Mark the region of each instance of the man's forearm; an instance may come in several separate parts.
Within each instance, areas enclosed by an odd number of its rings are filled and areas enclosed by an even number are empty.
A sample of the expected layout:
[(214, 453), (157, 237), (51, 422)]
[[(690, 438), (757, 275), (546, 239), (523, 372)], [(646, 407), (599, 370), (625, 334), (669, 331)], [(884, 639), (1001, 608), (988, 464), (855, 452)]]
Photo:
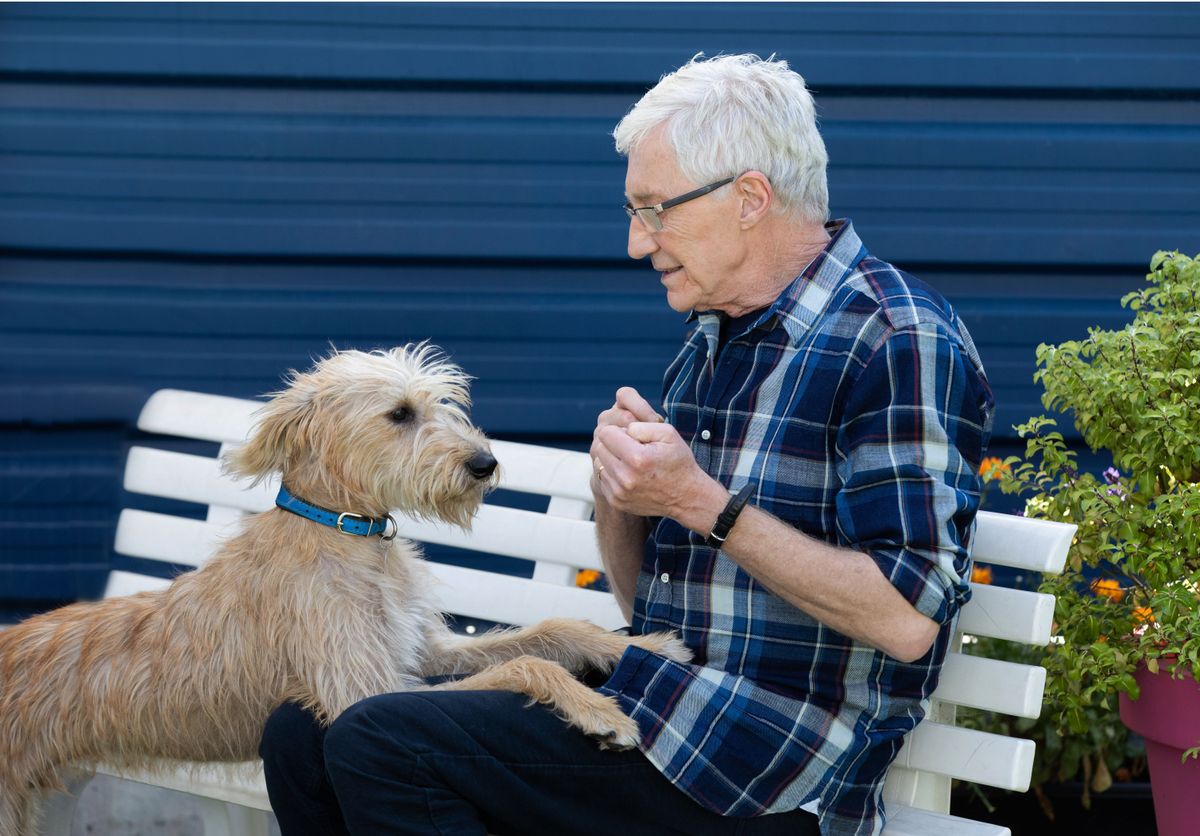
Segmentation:
[[(868, 555), (854, 550), (830, 545), (805, 535), (774, 516), (750, 506), (740, 516), (725, 543), (724, 552), (777, 595), (832, 628), (907, 662), (926, 654), (937, 633), (938, 625), (914, 609), (894, 588)], [(729, 494), (722, 488), (710, 486), (695, 495), (695, 510), (681, 515), (680, 522), (701, 534), (709, 530)]]
[(649, 522), (647, 518), (618, 511), (607, 504), (598, 491), (595, 508), (597, 538), (609, 585), (627, 621), (631, 621), (637, 578), (643, 558), (645, 543), (649, 530)]
[(739, 519), (725, 546), (728, 554), (748, 572), (786, 600), (836, 630), (907, 662), (920, 658), (932, 647), (939, 625), (917, 611), (892, 586), (869, 555), (855, 550), (830, 545), (806, 535), (759, 509), (751, 508)]
[[(723, 551), (746, 571), (780, 597), (839, 632), (877, 648), (906, 662), (921, 657), (933, 643), (938, 625), (915, 610), (888, 581), (873, 560), (865, 553), (824, 543), (806, 535), (768, 513), (749, 505), (741, 514), (725, 542)], [(709, 476), (695, 482), (687, 500), (672, 516), (677, 521), (701, 535), (707, 534), (730, 497), (728, 491)]]

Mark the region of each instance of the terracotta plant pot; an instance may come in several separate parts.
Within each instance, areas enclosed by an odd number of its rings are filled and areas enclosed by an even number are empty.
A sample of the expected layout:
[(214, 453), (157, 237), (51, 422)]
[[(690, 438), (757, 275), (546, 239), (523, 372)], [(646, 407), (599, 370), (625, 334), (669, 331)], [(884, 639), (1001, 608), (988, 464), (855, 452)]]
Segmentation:
[(1138, 701), (1131, 700), (1124, 694), (1120, 694), (1120, 716), (1125, 725), (1145, 739), (1158, 832), (1159, 836), (1193, 836), (1197, 833), (1196, 798), (1200, 790), (1200, 760), (1193, 758), (1181, 763), (1182, 753), (1200, 743), (1200, 686), (1190, 675), (1174, 680), (1165, 669), (1154, 675), (1143, 667), (1135, 675), (1141, 691)]

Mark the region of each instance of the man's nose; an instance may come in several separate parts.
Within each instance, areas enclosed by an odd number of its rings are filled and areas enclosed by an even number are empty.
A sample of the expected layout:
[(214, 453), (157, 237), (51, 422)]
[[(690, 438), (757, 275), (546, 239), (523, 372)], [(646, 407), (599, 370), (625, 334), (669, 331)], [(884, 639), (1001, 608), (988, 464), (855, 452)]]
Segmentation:
[(630, 221), (627, 250), (629, 256), (635, 260), (645, 258), (659, 249), (657, 241), (641, 219), (635, 216)]

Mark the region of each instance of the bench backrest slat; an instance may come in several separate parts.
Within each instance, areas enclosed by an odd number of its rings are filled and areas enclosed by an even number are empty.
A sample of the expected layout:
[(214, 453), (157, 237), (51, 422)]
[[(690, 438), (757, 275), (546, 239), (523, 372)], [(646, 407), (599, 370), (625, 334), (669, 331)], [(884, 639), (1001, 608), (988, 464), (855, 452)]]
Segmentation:
[(137, 423), (139, 429), (148, 433), (224, 443), (239, 443), (245, 440), (249, 429), (256, 423), (256, 413), (266, 402), (172, 389), (163, 389), (152, 394), (140, 412)]
[[(470, 532), (436, 521), (413, 519), (397, 513), (395, 517), (401, 536), (420, 542), (486, 552), (497, 555), (599, 570), (602, 566), (591, 521), (495, 505), (483, 505), (474, 519)], [(272, 509), (280, 481), (275, 476), (254, 487), (220, 476), (217, 459), (137, 446), (130, 451), (125, 482), (125, 490), (146, 495), (201, 503), (251, 513)], [(153, 536), (141, 537), (134, 531), (126, 531), (117, 548), (121, 554), (198, 565), (212, 552), (204, 547), (180, 554), (177, 548), (171, 556), (155, 554)], [(144, 541), (136, 554), (125, 549)], [(193, 537), (188, 543), (214, 542)], [(222, 515), (220, 521), (235, 518)]]
[(1023, 792), (1029, 788), (1035, 750), (1034, 741), (971, 730), (926, 720), (910, 733), (895, 762), (897, 766), (1008, 790)]
[(123, 509), (119, 516), (116, 534), (115, 551), (124, 556), (198, 567), (219, 548), (222, 541), (240, 530), (243, 518), (223, 524), (134, 509)]
[(435, 574), (444, 584), (434, 590), (445, 612), (521, 626), (526, 626), (551, 617), (568, 617), (585, 619), (611, 631), (628, 625), (611, 594), (589, 589), (558, 586), (527, 579), (445, 564), (431, 564)]
[(1044, 645), (1049, 643), (1054, 609), (1053, 596), (1030, 591), (984, 584), (971, 584), (972, 599), (961, 611), (958, 628), (963, 633), (1020, 642), (1033, 645)]
[(218, 458), (140, 446), (134, 446), (129, 451), (124, 478), (124, 487), (128, 492), (195, 503), (202, 505), (235, 508), (244, 512), (261, 512), (273, 506), (279, 483), (277, 478), (268, 479), (253, 487), (248, 480), (235, 481), (222, 473)]
[[(168, 389), (153, 394), (140, 413), (137, 425), (143, 432), (237, 445), (247, 438), (256, 421), (258, 411), (266, 403), (222, 396)], [(588, 459), (570, 451), (505, 441), (492, 441), (494, 452), (499, 460), (509, 462), (501, 470), (501, 487), (508, 490), (556, 496), (590, 502), (591, 496), (588, 486), (591, 465)]]
[(1076, 526), (1006, 514), (982, 511), (977, 514), (977, 526), (972, 551), (974, 561), (1051, 574), (1062, 573)]
[(1040, 716), (1046, 673), (1045, 668), (953, 652), (947, 655), (941, 672), (936, 695), (942, 703), (981, 709), (1018, 717), (1033, 718)]

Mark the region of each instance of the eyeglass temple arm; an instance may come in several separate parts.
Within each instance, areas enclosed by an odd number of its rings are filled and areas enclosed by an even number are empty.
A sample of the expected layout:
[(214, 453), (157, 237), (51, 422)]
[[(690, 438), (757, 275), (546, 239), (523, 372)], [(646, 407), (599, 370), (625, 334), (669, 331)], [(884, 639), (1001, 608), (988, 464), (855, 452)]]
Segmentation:
[(705, 195), (714, 190), (734, 181), (738, 178), (734, 176), (718, 182), (710, 184), (683, 195), (668, 200), (649, 208), (652, 208), (659, 212), (679, 204)]

